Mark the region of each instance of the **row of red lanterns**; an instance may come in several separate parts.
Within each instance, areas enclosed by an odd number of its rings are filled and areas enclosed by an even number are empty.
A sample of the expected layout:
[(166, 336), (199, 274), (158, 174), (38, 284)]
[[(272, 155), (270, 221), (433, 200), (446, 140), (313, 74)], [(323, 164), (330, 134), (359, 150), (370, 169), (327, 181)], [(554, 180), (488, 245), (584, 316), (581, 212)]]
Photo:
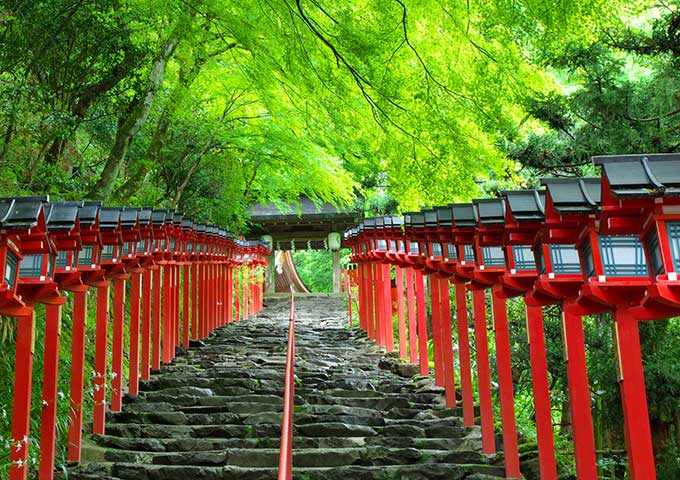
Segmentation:
[[(345, 232), (345, 244), (352, 248), (352, 260), (358, 264), (361, 327), (389, 349), (393, 348), (390, 284), (390, 264), (395, 267), (398, 293), (405, 272), (411, 361), (416, 361), (416, 341), (427, 352), (423, 274), (430, 278), (436, 382), (446, 387), (449, 406), (456, 405), (452, 352), (449, 283), (455, 284), (461, 390), (465, 424), (474, 424), (471, 366), (466, 297), (466, 290), (472, 290), (479, 399), (484, 451), (495, 452), (485, 293), (490, 289), (507, 478), (520, 478), (506, 298), (523, 297), (526, 307), (541, 475), (541, 479), (557, 479), (546, 360), (542, 306), (557, 304), (563, 308), (562, 322), (577, 474), (578, 479), (597, 479), (597, 466), (583, 329), (582, 315), (613, 312), (614, 354), (621, 393), (630, 476), (638, 480), (656, 479), (637, 321), (671, 318), (680, 313), (680, 154), (645, 154), (595, 157), (594, 164), (602, 169), (602, 177), (542, 179), (543, 190), (504, 191), (500, 197), (438, 207), (395, 217), (374, 217)], [(399, 307), (400, 349), (406, 350), (401, 326), (405, 323), (403, 305)], [(428, 373), (427, 354), (420, 355), (422, 373)]]
[[(79, 461), (82, 435), (86, 306), (87, 290), (97, 288), (93, 427), (94, 433), (104, 434), (107, 405), (107, 377), (111, 377), (109, 409), (114, 412), (122, 409), (125, 305), (125, 281), (130, 280), (129, 394), (138, 394), (139, 379), (149, 379), (151, 371), (173, 360), (176, 346), (189, 347), (190, 339), (204, 339), (215, 328), (258, 312), (262, 307), (262, 282), (254, 269), (266, 264), (270, 248), (262, 242), (242, 240), (215, 226), (197, 223), (170, 210), (129, 207), (104, 207), (98, 202), (50, 202), (47, 196), (0, 198), (0, 314), (17, 318), (16, 362), (10, 460), (10, 480), (27, 479), (33, 354), (35, 337), (35, 304), (46, 304), (39, 479), (53, 479), (61, 307), (67, 300), (66, 291), (73, 293), (70, 405), (68, 460)], [(108, 339), (109, 293), (111, 280), (113, 284), (113, 339)], [(111, 348), (112, 364), (107, 366), (107, 348)], [(243, 279), (233, 271), (240, 267), (244, 272)]]

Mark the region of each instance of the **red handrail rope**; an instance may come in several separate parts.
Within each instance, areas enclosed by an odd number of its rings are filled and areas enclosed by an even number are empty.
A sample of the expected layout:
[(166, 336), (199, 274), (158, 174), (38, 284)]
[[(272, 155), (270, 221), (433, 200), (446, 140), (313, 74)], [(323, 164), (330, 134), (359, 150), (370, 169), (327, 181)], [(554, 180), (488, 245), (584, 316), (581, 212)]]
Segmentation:
[(278, 480), (292, 480), (292, 451), (293, 429), (294, 383), (295, 336), (295, 322), (294, 291), (291, 285), (291, 298), (289, 322), (289, 328), (285, 375), (284, 398), (284, 407), (282, 417)]

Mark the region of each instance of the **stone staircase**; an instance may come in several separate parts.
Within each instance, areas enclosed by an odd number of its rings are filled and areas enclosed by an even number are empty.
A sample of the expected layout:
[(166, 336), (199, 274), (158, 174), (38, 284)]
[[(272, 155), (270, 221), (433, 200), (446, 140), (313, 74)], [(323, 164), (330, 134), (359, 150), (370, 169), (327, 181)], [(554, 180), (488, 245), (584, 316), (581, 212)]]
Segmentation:
[[(294, 424), (294, 478), (299, 480), (328, 479), (348, 480), (381, 479), (499, 479), (504, 473), (499, 458), (482, 455), (480, 429), (463, 427), (458, 409), (445, 409), (443, 391), (431, 378), (415, 376), (417, 369), (385, 354), (358, 329), (347, 330), (345, 308), (340, 297), (297, 297), (296, 302), (296, 390)], [(141, 386), (140, 396), (126, 398), (122, 413), (109, 414), (106, 435), (90, 437), (84, 448), (83, 463), (58, 476), (63, 479), (144, 480), (234, 479), (249, 480), (275, 479), (277, 475), (289, 299), (268, 299), (266, 309), (257, 317), (220, 329), (200, 345), (173, 361)]]

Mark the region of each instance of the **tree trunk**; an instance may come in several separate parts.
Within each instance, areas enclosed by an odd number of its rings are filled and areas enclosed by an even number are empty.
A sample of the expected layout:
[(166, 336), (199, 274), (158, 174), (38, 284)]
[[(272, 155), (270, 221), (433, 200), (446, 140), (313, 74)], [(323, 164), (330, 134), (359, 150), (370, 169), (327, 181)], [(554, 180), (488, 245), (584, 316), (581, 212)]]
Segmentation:
[(100, 178), (90, 191), (89, 197), (93, 199), (107, 200), (110, 196), (129, 147), (135, 135), (139, 132), (147, 118), (161, 84), (167, 64), (174, 52), (179, 42), (180, 38), (177, 28), (165, 43), (162, 49), (154, 60), (145, 91), (128, 115), (123, 115), (119, 121), (114, 143), (111, 149)]

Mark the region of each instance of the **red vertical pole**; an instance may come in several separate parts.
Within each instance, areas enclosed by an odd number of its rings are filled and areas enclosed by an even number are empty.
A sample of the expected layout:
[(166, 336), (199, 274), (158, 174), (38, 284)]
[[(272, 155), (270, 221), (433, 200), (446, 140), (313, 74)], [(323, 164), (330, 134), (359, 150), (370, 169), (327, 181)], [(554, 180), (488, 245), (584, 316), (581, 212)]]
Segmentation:
[(169, 293), (168, 291), (169, 302), (170, 332), (170, 360), (174, 359), (175, 355), (175, 348), (178, 344), (179, 335), (178, 333), (179, 325), (177, 313), (178, 313), (178, 306), (176, 296), (177, 288), (176, 284), (177, 274), (177, 270), (175, 265), (169, 265), (168, 269), (170, 286)]
[(138, 387), (139, 383), (139, 348), (140, 326), (140, 295), (141, 273), (134, 271), (131, 275), (130, 304), (130, 339), (129, 362), (129, 367), (128, 390), (130, 395), (137, 395), (139, 391)]
[(249, 318), (249, 307), (248, 288), (249, 280), (248, 275), (249, 271), (248, 270), (248, 266), (244, 266), (243, 272), (242, 287), (242, 296), (243, 300), (242, 305), (242, 318), (245, 320)]
[(113, 323), (112, 358), (111, 404), (111, 412), (118, 412), (122, 410), (123, 362), (124, 326), (125, 283), (125, 281), (120, 279), (114, 279)]
[(227, 293), (226, 297), (227, 307), (227, 322), (229, 323), (233, 322), (233, 268), (227, 266)]
[(388, 352), (392, 352), (394, 349), (394, 328), (392, 312), (391, 278), (391, 269), (388, 263), (382, 263), (383, 277), (383, 307), (384, 311), (383, 316), (383, 321), (384, 331), (383, 338), (385, 341), (385, 345)]
[(205, 313), (206, 305), (205, 293), (206, 289), (205, 278), (205, 273), (206, 265), (202, 262), (199, 266), (199, 282), (198, 286), (199, 306), (199, 315), (198, 319), (199, 327), (199, 338), (204, 339), (206, 335), (206, 317)]
[(57, 395), (59, 351), (61, 312), (61, 305), (46, 305), (44, 348), (44, 355), (41, 420), (40, 446), (39, 480), (52, 480), (55, 462), (56, 413), (57, 415)]
[(359, 325), (360, 329), (367, 331), (367, 310), (366, 305), (367, 301), (366, 294), (366, 264), (362, 262), (357, 264), (358, 286), (358, 295)]
[(499, 293), (497, 287), (492, 289), (492, 307), (493, 323), (495, 332), (496, 355), (501, 413), (506, 478), (521, 479), (514, 401), (511, 353), (506, 300)]
[(162, 304), (163, 308), (162, 321), (162, 361), (165, 365), (170, 362), (172, 358), (171, 353), (172, 330), (171, 315), (171, 295), (170, 291), (171, 287), (171, 270), (168, 264), (162, 266), (163, 273), (162, 276)]
[(622, 307), (615, 310), (614, 335), (619, 381), (623, 411), (625, 431), (625, 438), (629, 461), (628, 468), (631, 480), (656, 480), (655, 463), (647, 404), (646, 391), (637, 319), (632, 314), (628, 308)]
[(415, 297), (414, 270), (410, 267), (405, 268), (406, 280), (407, 303), (408, 307), (408, 329), (409, 351), (409, 355), (410, 363), (414, 364), (418, 362), (417, 331), (416, 308)]
[(375, 305), (375, 328), (376, 342), (380, 345), (385, 346), (386, 344), (385, 338), (384, 317), (385, 310), (383, 304), (385, 298), (383, 293), (384, 285), (383, 272), (382, 264), (375, 262), (375, 281), (374, 283), (375, 287), (374, 291)]
[(183, 300), (183, 344), (184, 348), (189, 348), (190, 332), (190, 323), (189, 319), (190, 313), (190, 265), (184, 265), (183, 270), (183, 292), (182, 296)]
[(399, 356), (402, 360), (406, 360), (408, 357), (408, 350), (406, 346), (406, 313), (404, 310), (404, 270), (400, 267), (394, 266), (394, 278), (396, 279), (397, 289), (397, 321), (399, 325)]
[(175, 333), (175, 347), (183, 345), (183, 331), (181, 317), (181, 312), (184, 310), (181, 302), (181, 268), (178, 264), (173, 267), (175, 272), (174, 279), (175, 277), (174, 288), (174, 303)]
[(70, 404), (70, 418), (68, 432), (68, 442), (67, 459), (72, 462), (79, 462), (81, 455), (82, 431), (83, 400), (84, 378), (85, 346), (86, 317), (87, 307), (87, 291), (74, 293), (73, 307), (71, 359)]
[(149, 380), (150, 376), (151, 354), (151, 301), (152, 279), (152, 270), (145, 270), (142, 275), (142, 323), (141, 346), (141, 380)]
[(416, 297), (417, 319), (417, 327), (419, 343), (419, 355), (420, 371), (421, 375), (425, 376), (429, 375), (429, 362), (428, 343), (426, 319), (425, 294), (425, 287), (423, 274), (420, 270), (416, 270)]
[(10, 480), (26, 480), (28, 471), (28, 460), (31, 394), (32, 390), (32, 373), (34, 346), (35, 324), (34, 311), (31, 314), (17, 318), (14, 391), (12, 425), (12, 438), (10, 448)]
[(491, 379), (489, 359), (486, 315), (485, 290), (473, 290), (473, 303), (475, 331), (475, 345), (477, 356), (479, 402), (481, 415), (482, 445), (484, 453), (491, 454), (495, 453), (495, 443), (494, 424), (492, 400), (491, 387)]
[(558, 480), (557, 471), (552, 421), (544, 329), (542, 309), (540, 305), (534, 305), (526, 301), (527, 330), (532, 378), (538, 449), (540, 478), (544, 480)]
[(234, 286), (234, 294), (235, 310), (236, 308), (235, 314), (235, 318), (237, 322), (241, 320), (240, 284), (240, 275), (241, 269), (237, 268), (234, 273), (235, 273)]
[(366, 265), (367, 274), (366, 283), (367, 303), (366, 301), (367, 313), (366, 317), (367, 321), (367, 333), (370, 338), (376, 340), (375, 323), (376, 323), (375, 316), (375, 296), (374, 292), (375, 288), (375, 279), (372, 262), (368, 262)]
[(200, 304), (198, 295), (199, 277), (199, 264), (191, 264), (191, 299), (192, 297), (191, 306), (191, 338), (195, 340), (199, 338), (199, 318)]
[(464, 284), (455, 284), (458, 343), (461, 386), (463, 409), (463, 419), (466, 426), (473, 426), (475, 421), (471, 366), (471, 358), (469, 336), (469, 321), (468, 317), (466, 289)]
[(109, 283), (108, 280), (104, 286), (97, 287), (96, 337), (95, 342), (95, 362), (94, 387), (93, 428), (93, 433), (103, 435), (105, 431), (106, 393), (108, 330), (109, 298)]
[(162, 284), (161, 280), (162, 272), (161, 266), (153, 271), (153, 283), (152, 287), (153, 295), (153, 315), (152, 338), (152, 370), (160, 370), (161, 348), (161, 302)]
[(439, 280), (435, 277), (430, 275), (429, 279), (431, 308), (432, 332), (433, 348), (435, 369), (435, 385), (444, 387), (443, 364), (441, 342), (441, 307), (439, 289)]
[(452, 325), (449, 284), (448, 279), (439, 279), (439, 287), (441, 306), (441, 320), (440, 324), (441, 328), (444, 372), (444, 381), (446, 402), (447, 406), (451, 408), (456, 406), (456, 388), (453, 356)]
[(586, 360), (584, 333), (581, 315), (574, 311), (574, 305), (563, 305), (563, 315), (562, 319), (570, 403), (577, 478), (582, 479), (597, 479), (597, 469), (590, 394)]

